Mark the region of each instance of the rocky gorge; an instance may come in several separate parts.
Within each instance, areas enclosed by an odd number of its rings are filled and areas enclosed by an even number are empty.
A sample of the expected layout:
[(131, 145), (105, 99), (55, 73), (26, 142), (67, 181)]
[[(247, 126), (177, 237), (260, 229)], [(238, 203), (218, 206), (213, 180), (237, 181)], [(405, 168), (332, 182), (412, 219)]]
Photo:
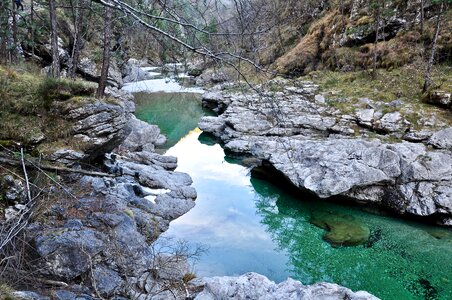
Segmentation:
[[(133, 114), (135, 109), (132, 95), (110, 87), (105, 100), (97, 100), (86, 97), (52, 102), (51, 111), (70, 123), (72, 133), (70, 140), (45, 143), (43, 137), (38, 144), (43, 160), (67, 169), (59, 174), (44, 203), (40, 202), (38, 212), (24, 228), (33, 261), (29, 270), (39, 281), (33, 290), (12, 292), (13, 297), (24, 299), (265, 299), (308, 299), (314, 297), (330, 297), (334, 299), (377, 299), (365, 291), (355, 292), (335, 284), (323, 283), (307, 286), (291, 279), (277, 285), (260, 274), (250, 273), (237, 277), (224, 277), (204, 278), (192, 280), (186, 252), (179, 253), (177, 241), (169, 241), (170, 252), (159, 251), (153, 244), (159, 235), (167, 229), (170, 222), (189, 211), (194, 205), (197, 195), (189, 175), (175, 171), (178, 158), (155, 153), (155, 146), (164, 143), (165, 139), (158, 127), (136, 119)], [(23, 182), (5, 177), (6, 189), (15, 205), (8, 207), (5, 212), (6, 222), (12, 222), (23, 214), (29, 204)], [(95, 166), (94, 170), (86, 168), (87, 164)]]
[(366, 98), (359, 99), (357, 103), (341, 109), (328, 100), (329, 95), (320, 93), (319, 87), (310, 82), (296, 82), (275, 78), (267, 87), (250, 92), (239, 92), (240, 88), (223, 85), (218, 86), (203, 96), (203, 105), (216, 111), (219, 115), (203, 117), (198, 124), (201, 129), (214, 135), (224, 143), (224, 148), (233, 153), (257, 158), (253, 168), (269, 167), (277, 171), (276, 176), (283, 176), (300, 189), (313, 193), (321, 198), (339, 198), (343, 201), (351, 201), (369, 206), (376, 206), (400, 215), (421, 217), (445, 225), (452, 225), (452, 154), (451, 150), (452, 132), (448, 118), (442, 119), (433, 114), (429, 115), (419, 114), (415, 124), (406, 117), (414, 112), (411, 105), (402, 101), (387, 103), (379, 102)]

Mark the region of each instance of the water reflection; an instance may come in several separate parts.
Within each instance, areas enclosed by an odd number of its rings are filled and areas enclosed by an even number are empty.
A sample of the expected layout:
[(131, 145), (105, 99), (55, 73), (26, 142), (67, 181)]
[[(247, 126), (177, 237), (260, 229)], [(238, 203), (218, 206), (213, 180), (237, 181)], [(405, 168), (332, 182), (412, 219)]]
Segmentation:
[[(212, 139), (195, 128), (197, 120), (203, 113), (198, 100), (184, 95), (138, 95), (137, 113), (140, 118), (159, 125), (169, 138), (169, 146), (174, 145), (166, 153), (178, 157), (178, 171), (187, 172), (192, 176), (198, 197), (195, 208), (170, 224), (170, 229), (162, 236), (169, 236), (190, 241), (194, 247), (198, 244), (206, 245), (211, 249), (197, 264), (195, 271), (198, 276), (235, 275), (250, 271), (259, 272), (276, 281), (281, 281), (290, 276), (307, 284), (319, 281), (337, 282), (354, 290), (367, 290), (384, 299), (452, 299), (452, 269), (450, 265), (452, 254), (452, 237), (450, 230), (369, 214), (356, 209), (323, 202), (309, 196), (295, 197), (283, 189), (258, 179), (250, 179), (249, 170), (238, 164), (236, 160), (227, 159), (222, 148)], [(350, 215), (366, 224), (377, 238), (368, 246), (364, 245), (353, 247), (334, 248), (321, 239), (325, 231), (309, 223), (312, 212), (332, 214)]]
[(251, 271), (260, 272), (278, 281), (283, 280), (290, 274), (284, 270), (287, 263), (286, 254), (276, 250), (277, 246), (272, 240), (270, 235), (260, 223), (261, 217), (255, 214), (254, 197), (254, 192), (250, 184), (249, 171), (242, 166), (227, 163), (224, 158), (224, 152), (218, 144), (206, 145), (197, 141), (201, 133), (198, 129), (192, 131), (175, 146), (168, 150), (166, 154), (177, 156), (179, 162), (178, 171), (189, 172), (192, 177), (198, 193), (196, 208), (171, 223), (170, 229), (163, 235), (179, 238), (188, 239), (194, 244), (202, 244), (208, 246), (209, 252), (196, 264), (196, 273), (200, 276), (225, 275), (240, 274)]

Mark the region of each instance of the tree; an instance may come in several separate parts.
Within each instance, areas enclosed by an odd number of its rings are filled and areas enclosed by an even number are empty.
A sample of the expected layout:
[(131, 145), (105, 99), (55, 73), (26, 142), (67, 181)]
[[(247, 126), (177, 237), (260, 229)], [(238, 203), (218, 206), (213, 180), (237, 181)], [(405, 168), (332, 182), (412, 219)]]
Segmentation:
[(431, 74), (435, 59), (438, 38), (441, 26), (441, 20), (444, 9), (444, 6), (448, 3), (452, 3), (452, 0), (438, 0), (433, 2), (433, 3), (438, 5), (438, 9), (436, 17), (436, 22), (434, 36), (432, 42), (431, 50), (424, 78), (423, 93), (427, 92), (431, 85)]
[(102, 68), (97, 93), (97, 97), (103, 97), (107, 81), (110, 62), (110, 48), (112, 33), (112, 8), (106, 5), (105, 10), (105, 17), (103, 47), (103, 51)]
[(55, 0), (49, 0), (49, 10), (51, 30), (51, 47), (52, 59), (51, 72), (51, 76), (55, 78), (59, 78), (60, 76), (60, 67), (59, 54), (58, 43), (57, 26), (56, 5)]
[(8, 59), (8, 48), (9, 32), (8, 11), (8, 2), (6, 1), (0, 1), (0, 63), (5, 64), (7, 63)]

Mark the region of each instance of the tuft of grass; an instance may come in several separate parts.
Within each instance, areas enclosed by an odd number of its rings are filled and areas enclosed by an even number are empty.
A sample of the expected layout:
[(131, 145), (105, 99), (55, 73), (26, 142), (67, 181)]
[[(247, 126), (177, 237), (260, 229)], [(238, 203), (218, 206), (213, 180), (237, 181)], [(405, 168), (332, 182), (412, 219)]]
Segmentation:
[(67, 80), (63, 79), (57, 79), (49, 77), (45, 77), (39, 85), (37, 91), (37, 96), (42, 99), (44, 107), (49, 108), (51, 104), (55, 101), (62, 101), (67, 100), (75, 96), (90, 96), (94, 94), (94, 89), (90, 86), (84, 84), (80, 82)]
[(189, 272), (185, 274), (182, 279), (184, 283), (187, 283), (192, 280), (196, 278), (197, 277), (196, 274)]
[(0, 300), (17, 300), (18, 298), (13, 295), (13, 289), (7, 285), (5, 284), (0, 284)]

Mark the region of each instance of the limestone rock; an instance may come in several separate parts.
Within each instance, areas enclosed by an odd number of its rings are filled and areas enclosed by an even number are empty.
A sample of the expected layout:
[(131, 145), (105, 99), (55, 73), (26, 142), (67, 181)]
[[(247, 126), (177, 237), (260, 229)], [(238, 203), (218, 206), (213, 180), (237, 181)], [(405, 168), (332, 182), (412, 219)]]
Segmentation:
[(289, 300), (330, 299), (377, 300), (373, 295), (363, 291), (354, 292), (346, 288), (330, 283), (319, 283), (312, 285), (304, 285), (290, 278), (278, 285), (264, 276), (254, 273), (247, 273), (237, 277), (217, 277), (198, 279), (191, 281), (190, 284), (193, 289), (197, 287), (202, 290), (195, 297), (196, 300), (231, 299), (242, 300), (242, 299), (265, 300), (272, 300), (285, 299)]
[(432, 135), (428, 142), (432, 145), (437, 148), (444, 149), (448, 149), (452, 150), (452, 127), (450, 127), (437, 132)]
[(125, 140), (121, 144), (121, 148), (132, 152), (137, 151), (153, 151), (155, 145), (161, 145), (166, 142), (166, 138), (160, 133), (160, 129), (156, 125), (151, 125), (143, 121), (139, 120), (135, 117), (132, 117), (128, 122), (125, 131), (130, 132)]
[(427, 103), (429, 103), (438, 106), (448, 108), (452, 108), (452, 97), (450, 92), (442, 91), (436, 90), (438, 91), (433, 91), (429, 93), (426, 99)]

